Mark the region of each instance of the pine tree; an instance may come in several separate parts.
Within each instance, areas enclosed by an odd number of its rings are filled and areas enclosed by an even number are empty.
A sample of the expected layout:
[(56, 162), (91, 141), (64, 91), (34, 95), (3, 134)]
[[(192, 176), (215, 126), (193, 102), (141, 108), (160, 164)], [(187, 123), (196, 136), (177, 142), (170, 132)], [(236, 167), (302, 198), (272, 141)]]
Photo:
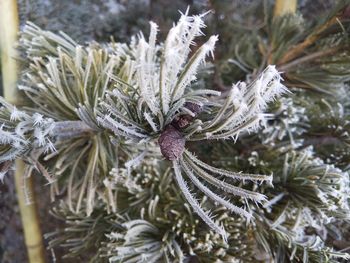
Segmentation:
[[(334, 262), (350, 260), (345, 243), (349, 228), (349, 119), (348, 84), (350, 77), (350, 58), (347, 34), (349, 30), (349, 1), (341, 1), (318, 22), (307, 21), (299, 14), (288, 14), (274, 18), (271, 11), (266, 12), (263, 24), (250, 33), (230, 17), (224, 16), (225, 27), (220, 27), (221, 2), (211, 1), (215, 14), (190, 15), (186, 10), (161, 41), (157, 37), (159, 29), (156, 23), (150, 22), (149, 31), (138, 34), (125, 43), (117, 42), (79, 44), (65, 33), (53, 33), (28, 22), (22, 30), (18, 46), (23, 71), (18, 87), (25, 99), (24, 105), (16, 106), (1, 99), (0, 159), (2, 179), (18, 157), (27, 163), (24, 178), (36, 174), (43, 175), (49, 184), (52, 200), (57, 200), (51, 214), (64, 222), (64, 228), (47, 234), (50, 248), (65, 246), (65, 256), (92, 262)], [(260, 3), (252, 5), (252, 11), (263, 8)], [(264, 10), (273, 10), (267, 0)]]

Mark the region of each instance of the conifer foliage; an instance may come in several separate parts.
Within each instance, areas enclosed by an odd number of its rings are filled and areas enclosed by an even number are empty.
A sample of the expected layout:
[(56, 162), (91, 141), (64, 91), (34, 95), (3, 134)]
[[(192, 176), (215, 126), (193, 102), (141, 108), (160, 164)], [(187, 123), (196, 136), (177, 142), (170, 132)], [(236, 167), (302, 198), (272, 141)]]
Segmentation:
[[(349, 219), (349, 179), (347, 159), (349, 155), (348, 121), (349, 104), (335, 97), (327, 100), (308, 94), (310, 89), (327, 95), (332, 87), (338, 87), (337, 93), (348, 92), (349, 71), (344, 67), (349, 64), (348, 43), (344, 36), (348, 30), (344, 3), (340, 3), (330, 15), (308, 35), (302, 34), (299, 26), (303, 25), (300, 15), (288, 15), (268, 22), (269, 33), (246, 43), (237, 40), (233, 57), (221, 56), (219, 62), (215, 62), (214, 49), (221, 36), (205, 36), (207, 14), (190, 16), (186, 11), (169, 31), (164, 41), (157, 38), (158, 25), (151, 21), (149, 34), (141, 33), (127, 43), (112, 42), (101, 44), (94, 42), (80, 45), (64, 33), (54, 34), (28, 22), (21, 32), (18, 48), (23, 69), (19, 87), (25, 99), (25, 105), (17, 108), (1, 98), (0, 121), (0, 180), (4, 177), (17, 157), (26, 161), (26, 177), (39, 173), (46, 178), (50, 187), (52, 200), (59, 199), (51, 213), (65, 222), (65, 228), (46, 235), (50, 248), (66, 246), (66, 255), (84, 260), (88, 254), (91, 262), (215, 262), (336, 262), (349, 259), (349, 255), (331, 242), (336, 239), (343, 239), (343, 231), (340, 226)], [(232, 80), (231, 84), (219, 92), (203, 81), (209, 73), (208, 68), (230, 63), (249, 74), (245, 81)], [(324, 120), (328, 120), (328, 125), (315, 126), (317, 119), (310, 108), (318, 104)], [(310, 57), (319, 59), (307, 70), (301, 73), (299, 63), (310, 63)], [(330, 141), (335, 142), (334, 155), (327, 153), (324, 145), (316, 144), (321, 140), (326, 146)], [(298, 48), (313, 40), (307, 47), (310, 54), (304, 56)], [(333, 20), (339, 21), (343, 33), (335, 32)], [(261, 60), (259, 67), (249, 62), (252, 55)], [(261, 48), (270, 52), (254, 53), (263, 38)], [(315, 79), (316, 73), (323, 74), (320, 86)], [(311, 97), (316, 102), (313, 106), (304, 102)], [(331, 60), (324, 53), (335, 55)], [(282, 74), (287, 78), (285, 87)], [(338, 18), (341, 9), (343, 16)]]

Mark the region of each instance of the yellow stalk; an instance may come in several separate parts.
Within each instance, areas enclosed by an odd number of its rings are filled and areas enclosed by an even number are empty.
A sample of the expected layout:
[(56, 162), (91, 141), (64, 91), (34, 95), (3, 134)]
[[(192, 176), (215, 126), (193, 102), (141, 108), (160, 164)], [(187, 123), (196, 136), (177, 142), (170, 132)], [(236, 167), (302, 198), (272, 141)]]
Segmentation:
[[(32, 177), (24, 178), (25, 166), (24, 162), (21, 160), (16, 160), (15, 167), (15, 181), (17, 194), (22, 222), (27, 250), (29, 261), (31, 263), (45, 263), (45, 254), (44, 250), (42, 234), (39, 221), (39, 218), (36, 205), (35, 200), (34, 190)], [(27, 194), (28, 193), (31, 197), (25, 196), (24, 188)], [(28, 197), (31, 202), (29, 204), (27, 203)]]
[[(292, 14), (296, 12), (297, 6), (297, 0), (275, 0), (274, 13), (274, 18), (288, 14)], [(273, 44), (273, 42), (269, 53), (267, 59), (268, 64), (273, 64), (277, 63), (273, 60), (273, 51), (275, 48)]]
[(294, 13), (296, 12), (297, 4), (297, 0), (276, 0), (274, 10), (274, 17), (281, 16), (288, 13)]
[[(17, 0), (0, 0), (0, 35), (1, 61), (4, 97), (9, 102), (15, 104), (19, 103), (18, 95), (16, 87), (17, 77), (17, 67), (15, 58), (16, 54), (14, 46), (17, 39), (18, 27), (18, 23)], [(35, 195), (31, 197), (32, 202), (30, 205), (26, 204), (26, 198), (24, 192), (24, 186), (29, 193), (33, 194), (34, 190), (31, 178), (24, 178), (24, 174), (25, 166), (24, 162), (20, 160), (16, 160), (15, 165), (15, 181), (18, 200), (24, 233), (25, 241), (27, 249), (29, 262), (32, 263), (44, 263), (45, 261), (42, 233), (40, 228), (39, 219), (35, 202)], [(23, 184), (24, 180), (26, 183), (25, 187)]]

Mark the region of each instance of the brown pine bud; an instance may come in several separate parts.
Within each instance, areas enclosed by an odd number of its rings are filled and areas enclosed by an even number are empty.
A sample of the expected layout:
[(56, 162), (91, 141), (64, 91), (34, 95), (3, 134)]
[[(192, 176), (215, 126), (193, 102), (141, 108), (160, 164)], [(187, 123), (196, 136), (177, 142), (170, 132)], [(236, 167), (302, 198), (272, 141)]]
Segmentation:
[(186, 114), (187, 115), (181, 115), (177, 117), (173, 120), (172, 125), (181, 130), (182, 129), (187, 127), (193, 120), (202, 110), (202, 108), (200, 105), (190, 102), (186, 102), (184, 106), (186, 108), (192, 112), (194, 113), (194, 117), (190, 115)]
[(185, 128), (192, 122), (193, 118), (192, 116), (188, 115), (182, 115), (177, 117), (173, 120), (172, 125), (181, 130), (181, 129)]
[(158, 141), (160, 148), (162, 154), (166, 159), (171, 161), (176, 160), (181, 156), (185, 148), (185, 139), (181, 132), (172, 125), (170, 124), (164, 129), (159, 138)]
[(202, 106), (199, 105), (191, 102), (186, 102), (184, 106), (195, 114), (196, 117), (203, 109)]

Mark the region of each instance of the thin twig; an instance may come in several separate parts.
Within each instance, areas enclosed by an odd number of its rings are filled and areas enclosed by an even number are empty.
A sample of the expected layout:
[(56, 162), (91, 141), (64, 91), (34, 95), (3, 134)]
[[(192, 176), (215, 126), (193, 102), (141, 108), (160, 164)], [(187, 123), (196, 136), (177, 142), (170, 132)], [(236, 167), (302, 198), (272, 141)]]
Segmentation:
[(329, 55), (333, 54), (337, 52), (342, 48), (340, 47), (335, 47), (327, 50), (323, 50), (307, 55), (303, 56), (300, 58), (278, 67), (278, 70), (283, 71), (287, 71), (292, 68), (296, 66), (300, 65), (303, 63)]
[(310, 34), (304, 41), (296, 45), (289, 50), (280, 60), (277, 64), (281, 65), (286, 63), (292, 60), (302, 54), (307, 47), (311, 46), (314, 42), (318, 40), (322, 32), (323, 32), (332, 25), (336, 23), (338, 18), (334, 17), (333, 18), (329, 20), (324, 24), (319, 27), (315, 32)]

